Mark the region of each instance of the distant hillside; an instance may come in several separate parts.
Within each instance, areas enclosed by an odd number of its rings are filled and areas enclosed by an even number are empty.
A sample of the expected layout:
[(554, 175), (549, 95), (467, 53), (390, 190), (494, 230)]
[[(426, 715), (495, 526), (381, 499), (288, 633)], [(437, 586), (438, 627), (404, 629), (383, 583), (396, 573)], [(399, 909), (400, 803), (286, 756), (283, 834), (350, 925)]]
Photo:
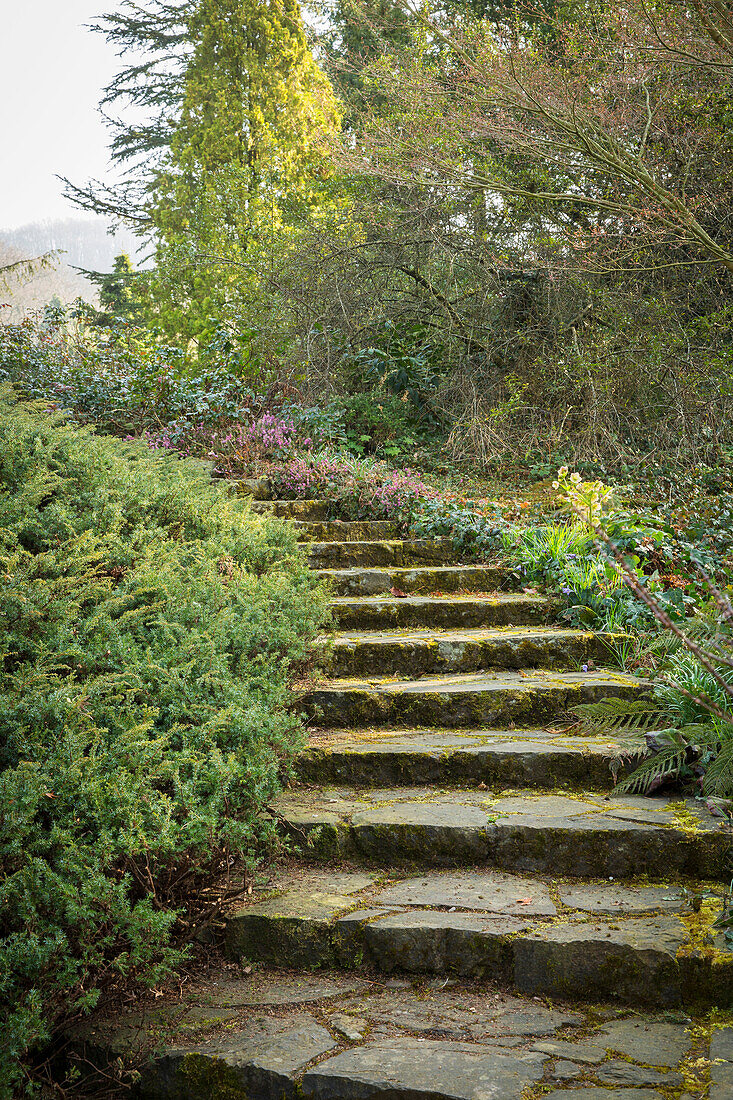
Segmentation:
[[(0, 274), (0, 306), (9, 307), (0, 309), (0, 323), (19, 322), (30, 312), (41, 309), (55, 297), (64, 303), (70, 303), (80, 297), (93, 304), (97, 304), (97, 289), (89, 281), (57, 258), (48, 265), (29, 271), (22, 269)], [(0, 242), (0, 267), (28, 258), (28, 253), (7, 246)]]
[(32, 259), (54, 250), (61, 253), (50, 265), (30, 272), (21, 270), (0, 276), (0, 304), (7, 304), (12, 308), (0, 310), (0, 322), (18, 321), (29, 312), (44, 307), (54, 296), (67, 304), (79, 297), (91, 303), (97, 304), (97, 287), (72, 268), (77, 267), (95, 271), (110, 271), (116, 254), (126, 252), (137, 266), (142, 258), (135, 255), (140, 243), (128, 230), (117, 230), (113, 236), (107, 232), (107, 223), (101, 218), (69, 218), (34, 222), (14, 230), (0, 231), (0, 268), (19, 260)]
[(129, 254), (137, 266), (141, 259), (135, 255), (141, 243), (130, 231), (118, 228), (112, 236), (108, 232), (108, 223), (102, 218), (69, 218), (65, 219), (37, 221), (13, 230), (0, 230), (0, 243), (21, 251), (27, 255), (36, 255), (55, 249), (65, 252), (63, 259), (66, 264), (96, 271), (110, 271), (115, 256), (122, 252)]

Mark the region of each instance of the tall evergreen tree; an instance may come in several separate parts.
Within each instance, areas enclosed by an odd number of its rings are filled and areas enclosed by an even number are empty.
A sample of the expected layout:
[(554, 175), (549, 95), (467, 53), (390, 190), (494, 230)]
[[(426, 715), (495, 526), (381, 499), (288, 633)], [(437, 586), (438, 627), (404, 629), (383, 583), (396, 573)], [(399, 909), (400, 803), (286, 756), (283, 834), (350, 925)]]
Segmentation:
[(338, 124), (338, 110), (331, 86), (317, 65), (308, 46), (297, 0), (200, 0), (190, 23), (191, 54), (184, 75), (181, 113), (170, 142), (170, 154), (158, 181), (161, 194), (155, 221), (164, 240), (188, 228), (201, 199), (219, 191), (228, 210), (227, 222), (249, 232), (264, 209), (269, 221), (280, 222), (287, 210), (314, 197), (314, 184), (323, 171), (323, 156), (318, 143), (325, 134), (334, 132)]
[(154, 289), (161, 302), (160, 320), (171, 335), (178, 331), (183, 338), (203, 332), (209, 315), (230, 301), (263, 235), (282, 234), (316, 205), (325, 168), (319, 140), (339, 127), (339, 112), (332, 88), (310, 52), (297, 0), (125, 0), (118, 11), (102, 18), (96, 28), (131, 61), (104, 91), (103, 108), (120, 112), (130, 105), (146, 119), (130, 127), (113, 118), (112, 159), (127, 173), (121, 185), (109, 190), (94, 184), (69, 190), (80, 206), (133, 221), (154, 237), (160, 278)]
[(158, 261), (168, 275), (159, 288), (168, 330), (188, 335), (202, 335), (252, 284), (259, 284), (262, 253), (286, 247), (288, 236), (322, 199), (322, 180), (328, 175), (321, 139), (336, 132), (340, 118), (333, 89), (313, 58), (307, 41), (297, 0), (200, 0), (190, 23), (191, 54), (186, 67), (179, 120), (172, 134), (169, 154), (157, 177), (153, 217), (158, 243)]

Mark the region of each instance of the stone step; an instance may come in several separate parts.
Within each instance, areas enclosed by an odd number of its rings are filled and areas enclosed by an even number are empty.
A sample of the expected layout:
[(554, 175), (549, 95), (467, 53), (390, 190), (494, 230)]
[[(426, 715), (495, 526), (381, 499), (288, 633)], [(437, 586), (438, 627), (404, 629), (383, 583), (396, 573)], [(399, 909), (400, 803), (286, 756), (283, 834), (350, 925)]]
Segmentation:
[(456, 552), (451, 539), (418, 540), (387, 539), (378, 541), (346, 542), (331, 541), (311, 543), (307, 546), (309, 562), (312, 568), (335, 569), (362, 566), (407, 566), (437, 564), (454, 561)]
[(621, 879), (644, 875), (659, 877), (698, 876), (705, 879), (723, 879), (730, 850), (730, 836), (701, 804), (659, 798), (611, 797), (591, 792), (568, 794), (530, 790), (483, 791), (478, 789), (437, 790), (433, 788), (357, 789), (324, 787), (313, 790), (288, 789), (273, 804), (281, 822), (318, 859), (355, 858), (378, 865), (455, 866), (477, 863), (517, 872)]
[(608, 789), (612, 783), (611, 765), (619, 748), (614, 740), (543, 730), (452, 730), (443, 732), (430, 729), (416, 730), (361, 730), (345, 729), (312, 736), (308, 746), (299, 756), (297, 764), (299, 780), (308, 783), (383, 787), (482, 783), (491, 788), (511, 787)]
[(551, 616), (553, 603), (545, 597), (520, 593), (505, 593), (489, 595), (476, 595), (383, 597), (379, 596), (349, 597), (335, 597), (331, 604), (335, 620), (339, 629), (349, 631), (427, 628), (435, 630), (450, 628), (474, 629), (483, 627), (532, 625), (546, 622)]
[[(249, 978), (230, 972), (209, 980), (191, 977), (173, 997), (164, 993), (151, 1004), (78, 1025), (74, 1044), (81, 1064), (99, 1064), (101, 1051), (109, 1062), (136, 1052), (143, 1073), (135, 1093), (143, 1100), (208, 1100), (223, 1096), (253, 1100), (364, 1100), (522, 1100), (529, 1095), (572, 1100), (662, 1100), (655, 1085), (676, 1096), (685, 1081), (685, 1096), (702, 1096), (707, 1074), (712, 1077), (710, 1100), (730, 1100), (717, 1086), (733, 1069), (733, 1029), (719, 1022), (711, 1038), (712, 1020), (698, 1015), (691, 1019), (677, 1011), (643, 1013), (607, 1003), (586, 1006), (541, 1003), (538, 998), (490, 990), (453, 978), (392, 978), (325, 971), (297, 974), (259, 967)], [(568, 1095), (564, 1090), (569, 1083), (582, 1087)]]
[(307, 521), (324, 521), (328, 520), (335, 506), (335, 502), (327, 499), (299, 499), (295, 500), (276, 500), (252, 501), (251, 506), (252, 511), (262, 514), (271, 514), (279, 518)]
[(400, 532), (400, 524), (390, 521), (354, 521), (332, 520), (321, 522), (298, 520), (294, 522), (299, 542), (370, 542), (396, 538)]
[(638, 694), (643, 686), (635, 678), (616, 672), (546, 672), (539, 669), (513, 672), (487, 672), (406, 680), (373, 677), (365, 681), (345, 679), (332, 680), (310, 690), (300, 698), (299, 705), (324, 728), (361, 727), (376, 725), (418, 725), (445, 728), (505, 727), (513, 724), (522, 727), (554, 723), (573, 706), (613, 696), (628, 698)]
[[(681, 887), (662, 882), (633, 885), (546, 882), (538, 878), (482, 870), (389, 877), (342, 871), (307, 874), (299, 883), (288, 879), (281, 888), (230, 915), (226, 927), (226, 949), (231, 958), (291, 967), (339, 966), (352, 968), (364, 965), (386, 973), (430, 974), (496, 981), (529, 995), (590, 1001), (611, 996), (623, 1003), (674, 1008), (716, 1004), (720, 1009), (733, 1005), (733, 953), (724, 949), (722, 936), (710, 934), (714, 910), (710, 908), (702, 922), (685, 902)], [(571, 1054), (572, 1047), (559, 1042), (555, 1055)]]
[(449, 566), (419, 567), (411, 569), (381, 568), (323, 569), (320, 573), (329, 578), (335, 595), (356, 597), (382, 594), (389, 595), (393, 588), (406, 593), (493, 592), (500, 588), (515, 588), (515, 580), (501, 567), (487, 566), (457, 565)]
[(623, 637), (570, 629), (541, 627), (505, 628), (460, 630), (386, 631), (347, 632), (318, 640), (317, 649), (319, 666), (330, 675), (343, 678), (376, 675), (398, 675), (414, 677), (429, 674), (469, 672), (493, 668), (504, 669), (522, 669), (537, 668), (566, 670), (582, 664), (608, 661), (610, 643)]
[(254, 501), (269, 501), (272, 497), (272, 486), (269, 479), (263, 475), (259, 477), (249, 478), (243, 479), (236, 483), (237, 492), (242, 496), (249, 497)]

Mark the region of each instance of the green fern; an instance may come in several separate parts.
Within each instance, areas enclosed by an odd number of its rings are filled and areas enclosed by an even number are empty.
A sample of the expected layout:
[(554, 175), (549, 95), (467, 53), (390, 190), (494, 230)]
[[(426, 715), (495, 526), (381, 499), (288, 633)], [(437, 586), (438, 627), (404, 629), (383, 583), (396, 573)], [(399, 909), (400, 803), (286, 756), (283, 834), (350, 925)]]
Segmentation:
[(654, 730), (655, 738), (667, 743), (658, 751), (653, 753), (646, 745), (640, 746), (645, 757), (629, 776), (616, 783), (613, 794), (629, 793), (645, 795), (660, 782), (676, 776), (686, 765), (690, 751), (696, 752), (717, 742), (714, 726), (696, 723), (677, 729)]
[(717, 797), (729, 797), (733, 792), (733, 724), (717, 720), (712, 727), (714, 739), (720, 746), (718, 753), (708, 766), (706, 772), (703, 783), (703, 790), (706, 795)]
[(687, 752), (687, 745), (680, 746), (672, 746), (643, 760), (630, 775), (619, 781), (614, 788), (613, 795), (632, 794), (646, 795), (662, 780), (670, 778), (678, 773), (686, 762)]
[(599, 702), (579, 705), (571, 709), (580, 719), (581, 733), (585, 735), (632, 734), (642, 735), (650, 731), (659, 729), (664, 724), (664, 716), (657, 705), (650, 700), (632, 700), (616, 698), (605, 698)]

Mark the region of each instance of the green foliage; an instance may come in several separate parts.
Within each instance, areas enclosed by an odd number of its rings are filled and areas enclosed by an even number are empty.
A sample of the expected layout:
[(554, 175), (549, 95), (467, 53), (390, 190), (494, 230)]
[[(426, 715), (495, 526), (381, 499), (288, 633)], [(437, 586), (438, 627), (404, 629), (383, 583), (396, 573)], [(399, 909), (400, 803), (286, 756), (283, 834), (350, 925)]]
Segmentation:
[[(722, 685), (689, 649), (682, 647), (665, 661), (653, 688), (653, 698), (646, 700), (623, 700), (612, 698), (572, 708), (580, 721), (583, 735), (614, 735), (619, 745), (614, 770), (625, 759), (635, 760), (634, 770), (615, 784), (615, 793), (649, 794), (669, 781), (693, 782), (702, 794), (713, 800), (733, 798), (733, 720), (730, 703), (733, 693)], [(733, 667), (717, 661), (717, 670), (724, 682), (733, 688)]]
[(97, 322), (108, 325), (121, 321), (133, 324), (141, 324), (147, 304), (147, 297), (145, 293), (146, 277), (142, 272), (136, 272), (129, 257), (124, 252), (115, 257), (112, 273), (106, 274), (95, 274), (90, 277), (98, 285), (101, 313), (96, 317)]
[(534, 527), (507, 533), (505, 543), (518, 569), (530, 580), (541, 579), (558, 584), (564, 579), (566, 566), (587, 552), (593, 541), (593, 534), (580, 523), (567, 523)]
[(502, 547), (508, 526), (498, 510), (488, 515), (478, 512), (474, 504), (437, 498), (421, 501), (412, 513), (409, 526), (410, 533), (420, 538), (433, 538), (446, 537), (451, 539), (456, 550), (462, 557), (474, 557), (485, 558), (495, 553)]
[(581, 720), (583, 734), (589, 736), (616, 734), (634, 734), (643, 735), (648, 731), (659, 727), (662, 717), (659, 706), (651, 700), (633, 700), (617, 698), (607, 698), (598, 703), (582, 704), (572, 708)]
[(287, 528), (276, 520), (250, 515), (242, 505), (215, 490), (201, 466), (104, 439), (7, 400), (0, 408), (0, 651), (3, 655), (0, 695), (0, 1009), (0, 1096), (11, 1098), (23, 1087), (32, 1053), (119, 983), (164, 981), (182, 958), (181, 941), (194, 930), (203, 903), (201, 889), (236, 865), (252, 866), (271, 831), (262, 812), (301, 741), (300, 721), (288, 711), (290, 670), (304, 655), (323, 618), (325, 599)]
[(322, 200), (320, 178), (328, 175), (321, 144), (338, 131), (339, 113), (331, 87), (308, 47), (297, 0), (287, 0), (277, 5), (254, 0), (198, 0), (188, 22), (191, 50), (185, 71), (180, 115), (171, 134), (169, 151), (153, 182), (153, 213), (160, 276), (156, 284), (157, 323), (174, 339), (207, 338), (217, 320), (261, 302), (263, 265), (271, 265), (277, 252), (279, 267), (288, 251), (289, 231)]
[[(261, 398), (254, 392), (250, 381), (254, 368), (250, 359), (248, 336), (226, 328), (218, 328), (192, 361), (180, 348), (163, 343), (148, 330), (125, 325), (102, 329), (87, 325), (70, 310), (59, 315), (27, 319), (21, 324), (0, 326), (0, 379), (11, 383), (23, 397), (42, 400), (73, 413), (81, 423), (92, 423), (104, 430), (122, 434), (140, 434), (146, 429), (166, 429), (171, 444), (194, 453), (209, 454), (212, 434), (261, 411)], [(198, 450), (191, 446), (197, 433), (202, 433), (208, 445)], [(267, 385), (268, 377), (260, 374), (259, 385)]]

